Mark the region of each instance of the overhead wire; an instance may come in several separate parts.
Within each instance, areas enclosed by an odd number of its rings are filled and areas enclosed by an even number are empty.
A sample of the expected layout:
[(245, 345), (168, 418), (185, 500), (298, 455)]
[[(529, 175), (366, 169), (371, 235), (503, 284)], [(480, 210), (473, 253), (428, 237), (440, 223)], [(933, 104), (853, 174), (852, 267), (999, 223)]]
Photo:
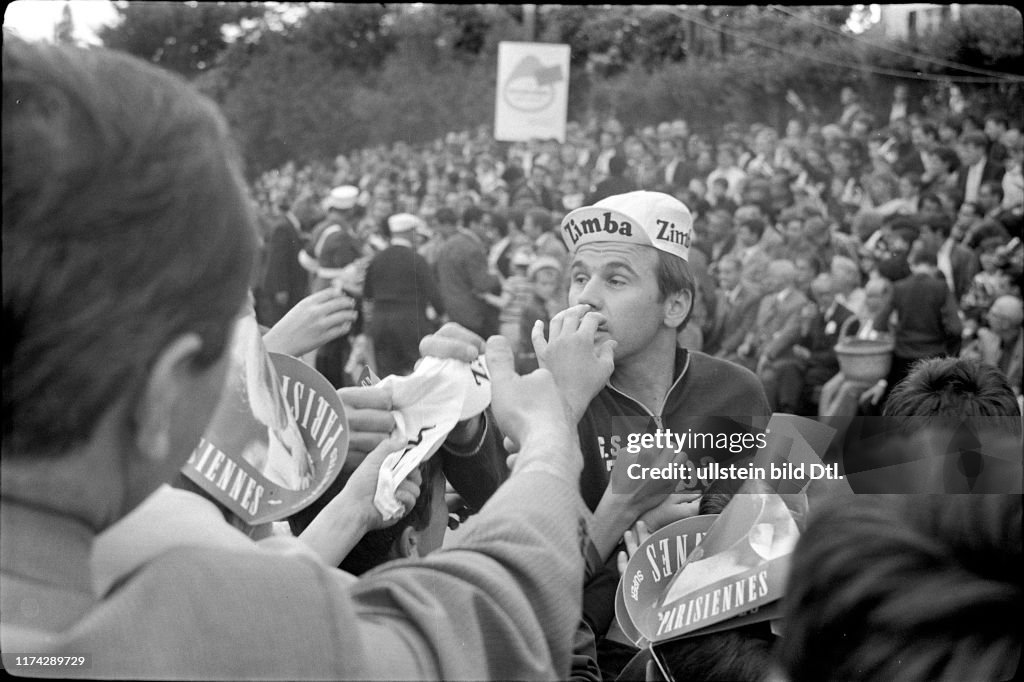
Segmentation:
[(785, 7), (777, 5), (768, 5), (769, 8), (803, 22), (870, 47), (935, 65), (988, 76), (1004, 78), (1015, 78), (1017, 74), (974, 67), (926, 55), (906, 51), (871, 41), (859, 36), (846, 33), (824, 22), (800, 14)]
[(909, 71), (839, 61), (807, 52), (797, 52), (753, 36), (716, 26), (677, 7), (671, 6), (660, 6), (659, 9), (671, 12), (699, 26), (785, 54), (799, 58), (805, 58), (846, 69), (862, 71), (882, 75), (925, 81), (992, 84), (1010, 81), (1015, 82), (1024, 82), (1024, 76), (1011, 75), (998, 77), (986, 76), (952, 76)]

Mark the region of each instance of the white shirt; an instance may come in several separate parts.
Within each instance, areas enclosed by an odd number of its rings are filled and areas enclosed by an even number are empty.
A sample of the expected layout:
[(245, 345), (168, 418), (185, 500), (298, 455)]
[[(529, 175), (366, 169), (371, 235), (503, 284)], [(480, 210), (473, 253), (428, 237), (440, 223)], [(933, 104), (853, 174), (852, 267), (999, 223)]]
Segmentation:
[(985, 159), (983, 159), (968, 168), (966, 179), (964, 202), (975, 202), (982, 179), (985, 162)]
[(953, 243), (951, 238), (947, 238), (940, 247), (937, 254), (937, 264), (939, 271), (943, 274), (950, 291), (954, 291), (954, 283), (951, 259), (951, 254)]

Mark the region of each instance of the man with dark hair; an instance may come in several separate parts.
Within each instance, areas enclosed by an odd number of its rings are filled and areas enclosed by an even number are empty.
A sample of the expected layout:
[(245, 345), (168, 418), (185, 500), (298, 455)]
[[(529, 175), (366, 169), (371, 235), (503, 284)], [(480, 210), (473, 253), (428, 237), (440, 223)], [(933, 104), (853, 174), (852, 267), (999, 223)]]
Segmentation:
[[(214, 104), (175, 75), (120, 52), (25, 42), (5, 33), (3, 41), (3, 436), (0, 460), (0, 645), (8, 668), (17, 654), (53, 657), (20, 670), (29, 675), (186, 679), (450, 679), (565, 678), (580, 611), (581, 542), (586, 538), (587, 517), (577, 491), (582, 462), (563, 404), (549, 372), (515, 375), (511, 348), (500, 336), (488, 340), (487, 357), (495, 422), (521, 446), (512, 473), (453, 551), (382, 569), (357, 580), (310, 555), (267, 552), (226, 524), (217, 509), (166, 516), (166, 533), (139, 533), (147, 542), (111, 556), (97, 536), (124, 519), (185, 465), (218, 404), (228, 364), (226, 349), (250, 284), (255, 248), (251, 204), (226, 123)], [(452, 330), (433, 339), (433, 349), (482, 349)], [(115, 561), (123, 572), (104, 586), (96, 582), (96, 566)]]
[(288, 205), (282, 205), (280, 214), (274, 217), (274, 223), (264, 248), (264, 256), (265, 268), (260, 288), (261, 294), (257, 301), (257, 313), (261, 324), (272, 327), (300, 300), (307, 295), (309, 284), (309, 276), (298, 260), (298, 255), (302, 248), (304, 235), (300, 221)]
[(987, 157), (995, 165), (1002, 166), (1008, 157), (1008, 151), (1002, 142), (1002, 138), (1008, 130), (1009, 123), (1006, 115), (1001, 111), (992, 111), (985, 115), (983, 131), (988, 139), (989, 144)]
[(1001, 181), (985, 181), (979, 188), (977, 200), (983, 212), (984, 219), (997, 221), (1009, 230), (1014, 223), (1016, 219), (1012, 210), (1003, 208), (1004, 192)]
[(485, 338), (498, 331), (498, 311), (479, 296), (485, 293), (500, 293), (500, 280), (489, 272), (486, 247), (479, 235), (470, 230), (458, 227), (456, 213), (449, 208), (441, 207), (436, 214), (437, 230), (444, 239), (436, 264), (436, 276), (443, 303), (449, 319)]
[(795, 549), (784, 601), (784, 632), (777, 651), (782, 670), (790, 682), (951, 679), (964, 680), (1010, 680), (1020, 663), (1022, 638), (1020, 608), (1024, 595), (1020, 580), (1024, 567), (1021, 545), (1021, 497), (1017, 495), (859, 495), (831, 503), (812, 518)]
[(935, 249), (917, 243), (911, 251), (909, 259), (911, 275), (895, 283), (890, 304), (878, 318), (879, 328), (885, 328), (892, 312), (896, 314), (895, 343), (891, 368), (887, 379), (880, 380), (879, 388), (890, 390), (907, 375), (912, 364), (920, 359), (957, 354), (960, 350), (962, 326), (952, 293), (944, 281), (937, 276), (937, 258)]
[(1005, 170), (1002, 164), (997, 164), (987, 158), (988, 139), (984, 133), (980, 131), (965, 133), (961, 138), (959, 152), (962, 164), (959, 176), (958, 185), (959, 195), (963, 201), (977, 201), (980, 186), (987, 181), (1001, 181)]
[(597, 184), (585, 200), (585, 204), (590, 205), (612, 195), (621, 194), (635, 190), (636, 186), (633, 181), (625, 177), (625, 172), (628, 167), (628, 163), (624, 155), (615, 155), (608, 161), (609, 171), (609, 176)]
[(921, 239), (936, 249), (937, 267), (952, 292), (956, 301), (960, 300), (970, 287), (973, 278), (980, 266), (978, 256), (975, 252), (956, 242), (952, 236), (952, 222), (944, 216), (937, 216), (920, 222)]
[(761, 243), (766, 227), (764, 220), (758, 217), (751, 217), (736, 221), (736, 239), (732, 253), (738, 257), (742, 265), (744, 285), (760, 295), (766, 292), (764, 279), (770, 262), (770, 258)]
[(740, 259), (731, 254), (725, 254), (717, 264), (718, 287), (716, 294), (715, 317), (709, 334), (705, 340), (704, 351), (720, 358), (727, 358), (733, 354), (755, 325), (760, 295), (742, 282), (743, 267)]

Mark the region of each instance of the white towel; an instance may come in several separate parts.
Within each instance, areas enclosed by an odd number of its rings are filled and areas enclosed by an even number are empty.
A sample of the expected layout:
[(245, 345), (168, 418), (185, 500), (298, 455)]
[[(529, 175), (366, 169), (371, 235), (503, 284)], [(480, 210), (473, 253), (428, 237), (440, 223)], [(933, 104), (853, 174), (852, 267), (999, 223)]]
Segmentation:
[(435, 453), (458, 422), (480, 414), (491, 402), (490, 381), (482, 355), (471, 364), (453, 359), (423, 358), (410, 376), (388, 376), (378, 385), (391, 387), (393, 414), (397, 426), (395, 431), (406, 444), (402, 449), (387, 455), (380, 469), (374, 501), (374, 505), (386, 521), (396, 519), (408, 512), (397, 500), (395, 493), (400, 483), (423, 462)]

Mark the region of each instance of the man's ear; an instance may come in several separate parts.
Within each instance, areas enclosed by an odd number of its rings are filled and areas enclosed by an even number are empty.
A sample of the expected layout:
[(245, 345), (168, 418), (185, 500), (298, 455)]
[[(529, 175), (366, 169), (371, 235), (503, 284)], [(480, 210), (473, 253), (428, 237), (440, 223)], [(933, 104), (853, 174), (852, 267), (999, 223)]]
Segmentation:
[(174, 338), (158, 356), (151, 369), (139, 402), (135, 407), (136, 425), (136, 444), (139, 452), (147, 459), (155, 462), (165, 460), (171, 454), (172, 436), (172, 418), (182, 400), (189, 400), (194, 387), (197, 373), (195, 359), (203, 345), (199, 336), (193, 332)]
[(407, 525), (402, 531), (399, 537), (396, 541), (398, 557), (402, 558), (419, 558), (420, 554), (418, 548), (419, 534), (411, 525)]
[(678, 330), (691, 311), (693, 300), (693, 295), (691, 291), (685, 289), (668, 296), (664, 302), (664, 322), (666, 326)]

